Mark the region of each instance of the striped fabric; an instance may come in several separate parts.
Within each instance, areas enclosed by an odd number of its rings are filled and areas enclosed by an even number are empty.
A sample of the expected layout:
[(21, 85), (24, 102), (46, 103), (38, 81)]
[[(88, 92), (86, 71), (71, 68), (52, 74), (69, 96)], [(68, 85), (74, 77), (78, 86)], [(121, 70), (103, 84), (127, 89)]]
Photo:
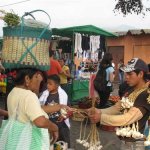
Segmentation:
[(30, 123), (26, 123), (26, 124), (20, 122), (12, 118), (11, 118), (8, 120), (3, 121), (2, 125), (0, 129), (0, 150), (48, 150), (50, 149), (49, 138), (48, 130), (46, 129), (38, 128)]

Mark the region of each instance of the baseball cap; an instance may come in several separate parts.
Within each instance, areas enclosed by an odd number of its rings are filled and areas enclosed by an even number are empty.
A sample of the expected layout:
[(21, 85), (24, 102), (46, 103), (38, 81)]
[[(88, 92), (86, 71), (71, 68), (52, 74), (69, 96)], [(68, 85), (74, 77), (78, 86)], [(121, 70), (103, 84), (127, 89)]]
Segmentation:
[(131, 72), (135, 70), (140, 70), (146, 72), (148, 72), (148, 66), (142, 59), (136, 58), (131, 59), (128, 63), (126, 63), (128, 64), (123, 67), (119, 69), (123, 70), (121, 71), (127, 72)]

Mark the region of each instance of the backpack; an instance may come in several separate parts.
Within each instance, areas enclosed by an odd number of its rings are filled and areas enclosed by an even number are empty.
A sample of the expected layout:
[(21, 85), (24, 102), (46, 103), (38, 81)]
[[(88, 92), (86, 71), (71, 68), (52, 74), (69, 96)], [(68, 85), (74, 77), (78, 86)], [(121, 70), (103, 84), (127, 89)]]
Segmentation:
[(107, 72), (106, 71), (107, 68), (110, 67), (109, 65), (108, 67), (102, 68), (100, 68), (96, 75), (96, 76), (93, 82), (95, 90), (99, 92), (100, 91), (106, 91), (108, 81), (106, 79)]

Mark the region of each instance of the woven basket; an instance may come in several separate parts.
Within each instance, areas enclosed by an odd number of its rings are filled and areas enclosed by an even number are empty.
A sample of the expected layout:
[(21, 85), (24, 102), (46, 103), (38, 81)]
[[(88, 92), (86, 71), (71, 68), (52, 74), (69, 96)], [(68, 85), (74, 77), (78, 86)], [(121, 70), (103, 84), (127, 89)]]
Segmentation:
[(49, 70), (50, 66), (49, 55), (49, 49), (50, 39), (52, 34), (51, 30), (41, 28), (37, 28), (26, 26), (25, 26), (19, 25), (21, 26), (11, 27), (5, 27), (3, 28), (4, 40), (2, 51), (3, 64), (5, 68), (9, 69), (20, 68), (24, 68), (28, 67), (32, 68), (36, 68), (44, 71)]

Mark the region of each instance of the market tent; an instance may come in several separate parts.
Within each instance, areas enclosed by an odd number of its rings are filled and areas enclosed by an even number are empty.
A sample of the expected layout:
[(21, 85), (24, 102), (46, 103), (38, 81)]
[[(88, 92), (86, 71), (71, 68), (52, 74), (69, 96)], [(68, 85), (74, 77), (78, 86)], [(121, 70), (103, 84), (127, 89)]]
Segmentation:
[(70, 37), (71, 37), (74, 35), (72, 34), (76, 32), (90, 35), (100, 35), (108, 37), (111, 37), (109, 36), (114, 37), (112, 36), (116, 37), (116, 35), (112, 33), (97, 27), (92, 25), (86, 25), (82, 26), (76, 26), (64, 28), (58, 28), (60, 29), (56, 28), (53, 28), (52, 30), (52, 34), (55, 35)]

